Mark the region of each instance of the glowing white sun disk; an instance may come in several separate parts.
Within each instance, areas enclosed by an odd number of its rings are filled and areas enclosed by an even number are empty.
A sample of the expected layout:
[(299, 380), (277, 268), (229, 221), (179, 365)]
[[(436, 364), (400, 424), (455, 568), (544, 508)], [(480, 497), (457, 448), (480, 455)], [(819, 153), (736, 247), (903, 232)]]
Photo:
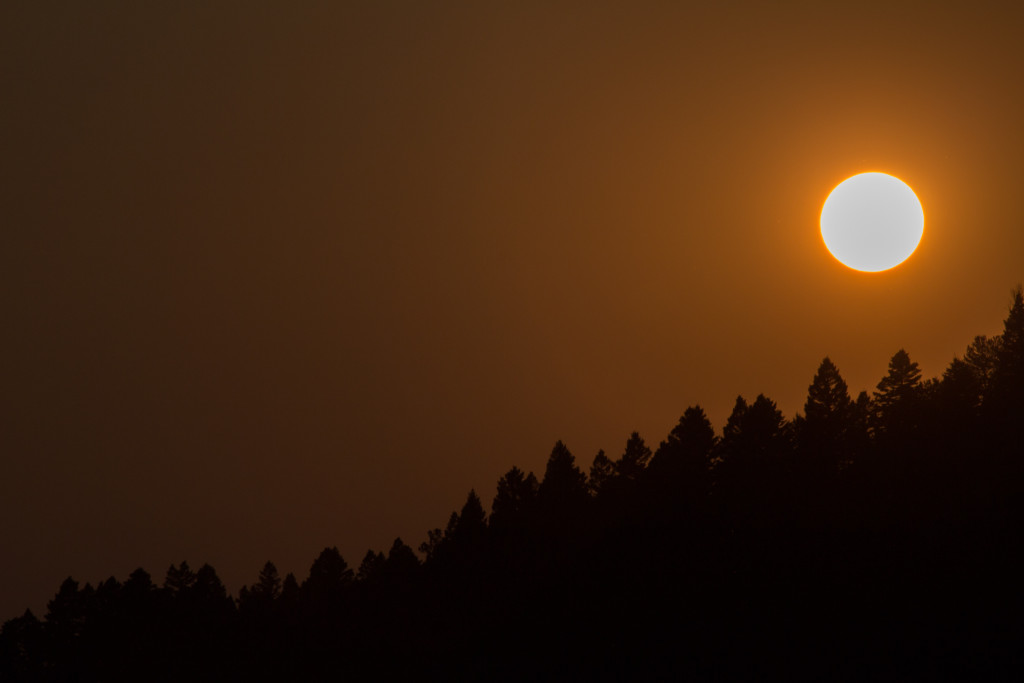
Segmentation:
[(923, 235), (924, 217), (922, 206), (911, 188), (898, 178), (882, 173), (873, 172), (852, 176), (836, 186), (824, 203), (820, 221), (822, 238), (831, 254), (846, 266), (861, 271), (876, 272), (889, 269), (903, 262), (915, 251)]

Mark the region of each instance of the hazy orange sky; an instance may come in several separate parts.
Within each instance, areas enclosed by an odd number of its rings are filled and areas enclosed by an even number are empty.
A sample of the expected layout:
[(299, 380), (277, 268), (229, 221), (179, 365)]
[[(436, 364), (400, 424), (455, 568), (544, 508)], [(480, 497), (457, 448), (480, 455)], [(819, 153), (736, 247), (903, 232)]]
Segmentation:
[[(901, 346), (933, 377), (978, 334), (998, 333), (1014, 286), (1024, 279), (1021, 161), (1024, 157), (1024, 13), (1000, 3), (731, 3), (699, 10), (684, 3), (268, 2), (33, 2), (0, 6), (0, 198), (5, 232), (0, 257), (0, 369), (0, 621), (45, 604), (66, 575), (92, 582), (144, 566), (160, 581), (170, 562), (213, 563), (232, 592), (252, 580), (267, 558), (303, 578), (320, 548), (337, 544), (351, 565), (400, 536), (415, 548), (475, 486), (488, 506), (498, 477), (514, 465), (540, 472), (555, 440), (563, 439), (586, 469), (599, 447), (617, 456), (633, 429), (656, 447), (687, 406), (700, 402), (719, 431), (737, 395), (767, 394), (792, 418), (823, 356), (833, 358), (854, 392), (872, 390)], [(816, 223), (824, 198), (844, 178), (866, 170), (895, 174), (915, 189), (925, 209), (925, 239), (905, 264), (879, 275), (850, 271), (827, 254)]]

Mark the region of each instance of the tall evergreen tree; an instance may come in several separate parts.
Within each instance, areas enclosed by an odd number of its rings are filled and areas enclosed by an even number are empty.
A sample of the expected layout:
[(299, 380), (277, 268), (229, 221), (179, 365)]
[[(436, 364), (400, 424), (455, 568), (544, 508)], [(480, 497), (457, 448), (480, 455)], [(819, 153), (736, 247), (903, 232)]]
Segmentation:
[[(424, 556), (426, 561), (430, 561), (436, 557), (444, 542), (446, 533), (439, 528), (428, 530), (428, 536), (427, 540), (421, 543), (418, 549)], [(449, 529), (454, 529), (454, 524), (457, 519), (457, 513), (452, 512), (448, 526)]]
[(955, 357), (945, 370), (936, 392), (936, 414), (933, 423), (938, 432), (945, 434), (955, 428), (964, 427), (961, 423), (965, 421), (970, 425), (980, 418), (998, 368), (1001, 336), (989, 337), (981, 335), (975, 337), (962, 357)]
[(356, 574), (356, 579), (361, 582), (372, 581), (377, 579), (380, 575), (386, 563), (386, 559), (383, 553), (379, 552), (375, 552), (372, 550), (368, 550), (361, 563)]
[(79, 583), (68, 576), (62, 583), (53, 599), (48, 602), (45, 620), (48, 628), (62, 638), (74, 638), (79, 636), (85, 624), (87, 616), (87, 595), (85, 589), (79, 589)]
[(1002, 336), (1000, 335), (990, 338), (984, 335), (980, 335), (975, 337), (971, 344), (967, 347), (963, 360), (971, 370), (980, 384), (981, 392), (979, 396), (979, 401), (989, 386), (999, 364), (1000, 349), (1002, 344)]
[(187, 561), (183, 561), (176, 567), (172, 564), (167, 570), (163, 586), (164, 590), (175, 596), (181, 595), (188, 591), (194, 584), (196, 580), (196, 575), (190, 568)]
[(257, 581), (253, 586), (251, 590), (252, 595), (260, 600), (271, 601), (276, 600), (280, 595), (282, 582), (277, 569), (273, 562), (268, 560), (259, 572)]
[(386, 568), (389, 576), (394, 577), (405, 578), (412, 574), (420, 567), (420, 563), (411, 547), (404, 543), (400, 537), (396, 537), (388, 553), (386, 561)]
[(470, 490), (465, 503), (458, 515), (456, 524), (452, 530), (450, 538), (456, 545), (466, 547), (482, 544), (487, 528), (486, 515), (479, 497), (474, 490)]
[(964, 421), (972, 422), (978, 418), (981, 408), (989, 393), (989, 386), (996, 367), (995, 349), (997, 344), (980, 335), (972, 342), (963, 358), (954, 358), (944, 372), (936, 392), (938, 428), (944, 432)]
[(702, 468), (706, 468), (708, 459), (717, 441), (713, 428), (703, 409), (697, 405), (687, 408), (665, 440), (661, 442), (650, 463), (650, 468), (657, 470), (666, 467), (674, 470), (678, 468), (674, 463), (695, 462)]
[(809, 427), (823, 429), (826, 433), (839, 434), (847, 427), (851, 402), (847, 386), (834, 363), (826, 356), (822, 361), (808, 389), (808, 397), (803, 410)]
[(851, 436), (854, 444), (854, 448), (855, 452), (863, 452), (869, 448), (870, 440), (870, 426), (872, 406), (870, 397), (866, 391), (861, 391), (858, 395), (853, 407), (853, 432)]
[(732, 410), (723, 429), (723, 442), (734, 441), (739, 435), (742, 429), (742, 424), (749, 407), (747, 402), (742, 395), (737, 397)]
[(538, 498), (549, 506), (575, 505), (588, 497), (586, 477), (582, 471), (576, 466), (575, 458), (562, 441), (558, 441), (553, 448), (546, 465), (545, 473), (538, 490)]
[(308, 578), (302, 583), (302, 592), (311, 604), (325, 604), (338, 600), (345, 592), (354, 580), (354, 573), (336, 547), (328, 547), (323, 550), (312, 564)]
[(798, 436), (801, 450), (810, 462), (817, 463), (834, 471), (847, 464), (852, 454), (853, 447), (851, 433), (855, 425), (854, 405), (849, 396), (847, 385), (841, 376), (838, 369), (829, 358), (824, 357), (808, 389), (808, 395), (804, 408), (804, 417), (800, 423)]
[(31, 681), (44, 680), (39, 665), (44, 659), (45, 633), (43, 624), (29, 608), (21, 615), (5, 622), (0, 629), (0, 680), (8, 681)]
[(1018, 287), (1013, 294), (1012, 301), (1007, 318), (1004, 321), (1004, 327), (997, 357), (999, 362), (1000, 371), (1004, 373), (1010, 371), (1018, 374), (1024, 371), (1024, 288)]
[(919, 417), (920, 401), (922, 389), (921, 372), (917, 363), (912, 361), (905, 350), (901, 349), (890, 359), (887, 375), (878, 383), (873, 402), (873, 429), (879, 437), (897, 437), (906, 438), (915, 431)]
[(301, 588), (293, 572), (290, 572), (283, 578), (280, 598), (281, 602), (286, 603), (290, 605), (295, 603), (299, 598)]
[(635, 481), (641, 476), (652, 454), (651, 449), (647, 447), (643, 439), (638, 432), (633, 431), (627, 441), (623, 454), (615, 464), (615, 471), (618, 476), (629, 481)]
[(1000, 405), (996, 407), (996, 411), (1005, 417), (1013, 416), (1016, 420), (1024, 409), (1024, 291), (1019, 287), (1014, 291), (1013, 300), (1008, 315), (1004, 322), (1004, 327), (996, 354), (997, 365), (992, 382), (994, 398)]
[(725, 506), (723, 511), (737, 524), (763, 525), (770, 523), (773, 514), (782, 513), (783, 503), (788, 503), (793, 483), (789, 475), (792, 464), (792, 430), (774, 401), (761, 394), (749, 405), (739, 398), (718, 449), (720, 459), (714, 468), (715, 480), (712, 497)]
[(593, 460), (588, 477), (588, 487), (593, 495), (598, 495), (606, 487), (608, 482), (615, 476), (616, 472), (615, 464), (606, 455), (603, 449), (600, 449)]
[(213, 567), (206, 562), (195, 572), (195, 579), (189, 589), (189, 595), (194, 601), (212, 603), (225, 601), (227, 597), (226, 589)]
[(133, 571), (123, 586), (126, 594), (138, 594), (142, 595), (147, 594), (153, 591), (155, 587), (150, 574), (141, 567)]
[(719, 450), (722, 461), (733, 461), (736, 466), (763, 461), (781, 453), (790, 446), (790, 434), (787, 422), (775, 402), (760, 393), (750, 406), (742, 397), (738, 398), (725, 428)]
[(492, 507), (490, 519), (492, 528), (504, 529), (521, 521), (535, 501), (539, 484), (532, 472), (527, 476), (517, 467), (513, 467), (498, 482), (496, 495), (492, 502)]
[(717, 442), (714, 430), (703, 409), (698, 405), (688, 407), (654, 454), (647, 469), (646, 476), (651, 483), (651, 488), (659, 494), (661, 507), (677, 508), (681, 506), (690, 506), (702, 499), (708, 488), (712, 454)]
[(743, 421), (743, 434), (753, 453), (764, 456), (772, 456), (781, 454), (788, 449), (791, 444), (791, 435), (788, 429), (788, 423), (775, 402), (764, 395), (759, 394), (746, 412)]

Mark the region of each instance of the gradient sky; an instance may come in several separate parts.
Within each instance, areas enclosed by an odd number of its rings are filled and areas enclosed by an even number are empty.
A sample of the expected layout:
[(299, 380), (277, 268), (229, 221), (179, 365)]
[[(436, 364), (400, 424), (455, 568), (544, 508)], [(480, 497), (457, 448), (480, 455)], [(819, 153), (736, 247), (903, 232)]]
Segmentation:
[[(563, 439), (586, 469), (599, 447), (616, 457), (634, 428), (656, 447), (687, 406), (700, 402), (719, 431), (737, 395), (767, 394), (792, 418), (823, 356), (831, 356), (854, 392), (874, 387), (901, 346), (933, 377), (978, 334), (999, 332), (1014, 286), (1024, 279), (1022, 160), (1024, 156), (1024, 13), (997, 3), (719, 3), (712, 9), (671, 2), (163, 2), (32, 2), (0, 6), (0, 203), (4, 236), (0, 250), (0, 622), (30, 606), (40, 611), (66, 576), (93, 582), (143, 566), (160, 582), (170, 562), (212, 563), (233, 593), (269, 559), (302, 578), (322, 547), (337, 544), (351, 565), (400, 536), (415, 548), (475, 487), (489, 506), (498, 477), (514, 465), (540, 472), (555, 440)], [(918, 192), (926, 217), (924, 241), (905, 264), (879, 275), (851, 271), (827, 254), (816, 221), (833, 186), (864, 170), (894, 174)]]

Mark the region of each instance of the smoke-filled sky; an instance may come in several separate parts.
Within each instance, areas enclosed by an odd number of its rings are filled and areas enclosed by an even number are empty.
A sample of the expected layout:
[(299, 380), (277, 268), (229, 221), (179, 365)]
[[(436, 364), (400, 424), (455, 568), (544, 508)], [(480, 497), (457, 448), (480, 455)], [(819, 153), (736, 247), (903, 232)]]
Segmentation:
[[(475, 488), (489, 505), (497, 479), (513, 465), (540, 473), (555, 440), (563, 439), (586, 469), (600, 447), (616, 458), (633, 429), (657, 447), (687, 406), (700, 403), (720, 430), (737, 396), (769, 395), (790, 418), (801, 410), (810, 380), (824, 355), (835, 361), (854, 392), (874, 387), (901, 346), (933, 377), (975, 337), (1000, 331), (1012, 288), (1023, 279), (1024, 12), (996, 3), (805, 3), (535, 2), (61, 2), (34, 0), (0, 6), (0, 204), (2, 208), (0, 366), (0, 621), (44, 605), (66, 576), (93, 582), (143, 566), (160, 582), (170, 562), (211, 563), (234, 592), (269, 559), (302, 579), (321, 548), (337, 544), (351, 565), (400, 536), (414, 548)], [(914, 188), (926, 212), (924, 241), (905, 264), (877, 275), (851, 271), (828, 255), (817, 218), (833, 186), (864, 170), (894, 174)]]

